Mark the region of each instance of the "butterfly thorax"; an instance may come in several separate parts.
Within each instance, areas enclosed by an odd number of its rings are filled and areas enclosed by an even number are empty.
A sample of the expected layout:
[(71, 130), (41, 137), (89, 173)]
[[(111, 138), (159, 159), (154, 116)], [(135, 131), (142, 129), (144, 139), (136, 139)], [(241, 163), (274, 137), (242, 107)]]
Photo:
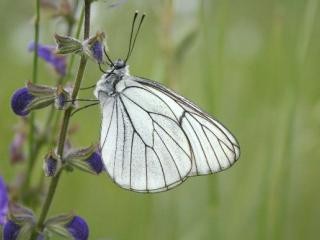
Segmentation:
[(97, 83), (94, 92), (95, 97), (100, 100), (101, 96), (113, 96), (117, 93), (116, 88), (117, 83), (122, 80), (128, 77), (130, 77), (129, 71), (129, 67), (130, 66), (126, 65), (124, 67), (120, 68), (116, 68), (108, 70), (107, 73), (102, 75), (100, 79)]

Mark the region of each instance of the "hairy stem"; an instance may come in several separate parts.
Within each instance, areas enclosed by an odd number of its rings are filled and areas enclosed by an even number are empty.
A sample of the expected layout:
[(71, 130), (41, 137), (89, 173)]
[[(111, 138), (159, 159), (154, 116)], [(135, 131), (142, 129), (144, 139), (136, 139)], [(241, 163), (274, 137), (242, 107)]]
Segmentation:
[[(33, 135), (32, 137), (32, 141), (30, 141), (30, 151), (28, 164), (26, 172), (26, 179), (22, 187), (23, 191), (23, 201), (28, 204), (32, 203), (32, 198), (31, 200), (29, 194), (31, 178), (35, 163), (35, 162), (42, 147), (46, 143), (47, 139), (46, 136), (49, 132), (45, 131), (43, 136), (38, 139), (33, 140)], [(61, 85), (64, 82), (69, 79), (73, 65), (74, 61), (75, 55), (72, 55), (70, 61), (68, 65), (67, 73), (69, 73), (64, 77), (60, 77), (57, 81), (57, 85)], [(79, 39), (80, 34), (84, 17), (84, 7), (82, 8), (80, 17), (77, 29), (76, 30), (76, 38)], [(55, 111), (53, 106), (48, 114), (47, 119), (45, 126), (50, 130), (51, 122), (54, 116)], [(57, 113), (56, 121), (53, 123), (52, 132), (56, 132), (55, 129), (57, 129), (58, 124), (60, 117), (60, 112)], [(70, 35), (74, 27), (74, 23), (69, 21), (67, 28), (67, 35)], [(38, 48), (38, 40), (39, 30), (37, 26), (35, 41), (35, 48)], [(32, 126), (32, 130), (30, 126), (30, 136), (34, 131), (34, 124)], [(77, 3), (74, 8), (74, 16), (75, 18), (77, 7)], [(34, 60), (37, 61), (38, 56), (36, 53)], [(36, 78), (37, 71), (34, 71), (34, 78)], [(49, 144), (51, 149), (52, 142), (50, 140)], [(30, 122), (34, 123), (34, 121), (30, 119)], [(35, 65), (37, 69), (37, 65), (35, 62), (34, 67)], [(38, 184), (38, 188), (42, 183)], [(34, 52), (37, 53), (37, 50)]]
[(35, 31), (34, 34), (34, 45), (35, 43), (34, 50), (33, 68), (32, 81), (33, 83), (37, 83), (38, 71), (38, 52), (39, 34), (40, 14), (40, 0), (36, 0), (36, 16), (34, 26)]
[[(42, 231), (43, 229), (43, 224), (46, 218), (50, 208), (57, 186), (62, 173), (60, 170), (51, 180), (48, 192), (39, 217), (37, 224), (37, 230)], [(62, 125), (59, 136), (58, 145), (57, 151), (58, 155), (63, 156), (64, 148), (67, 132), (69, 124), (72, 108), (68, 108), (64, 114)], [(76, 78), (72, 94), (71, 95), (72, 99), (76, 99), (80, 87), (87, 61), (87, 58), (83, 55), (81, 58)], [(84, 39), (87, 39), (89, 37), (90, 27), (90, 16), (91, 0), (85, 0), (85, 10), (84, 33)], [(33, 235), (31, 239), (33, 239), (37, 236)]]
[[(36, 0), (36, 15), (34, 25), (34, 51), (33, 64), (32, 77), (32, 81), (33, 83), (37, 83), (38, 77), (38, 52), (39, 36), (40, 10), (40, 0)], [(28, 173), (31, 172), (35, 161), (34, 150), (34, 134), (35, 130), (34, 121), (34, 113), (30, 113), (30, 122), (29, 143), (29, 152), (28, 159), (27, 172), (27, 176), (25, 182), (25, 189), (29, 188), (31, 174)]]
[[(68, 65), (67, 76), (65, 78), (61, 78), (58, 82), (58, 84), (61, 84), (67, 81), (68, 81), (72, 74), (71, 73), (71, 72), (73, 68), (75, 57), (74, 53), (72, 56), (71, 54), (70, 60)], [(78, 21), (78, 25), (76, 31), (75, 38), (78, 39), (79, 39), (83, 23), (84, 17), (84, 6), (81, 10), (81, 13)]]

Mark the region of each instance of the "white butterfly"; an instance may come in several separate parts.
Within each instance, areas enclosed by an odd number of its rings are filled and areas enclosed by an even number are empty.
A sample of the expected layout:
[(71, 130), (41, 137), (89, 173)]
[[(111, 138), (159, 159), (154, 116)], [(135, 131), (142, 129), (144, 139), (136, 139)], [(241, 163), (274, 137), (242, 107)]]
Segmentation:
[(101, 105), (102, 117), (100, 146), (103, 160), (106, 170), (115, 183), (123, 188), (138, 192), (159, 192), (168, 190), (180, 184), (190, 176), (203, 175), (219, 172), (232, 166), (240, 156), (240, 147), (234, 136), (221, 124), (188, 100), (158, 83), (151, 80), (130, 76), (126, 61), (132, 50), (132, 46), (125, 61), (119, 60), (112, 64), (113, 68), (103, 75), (97, 83), (94, 93)]

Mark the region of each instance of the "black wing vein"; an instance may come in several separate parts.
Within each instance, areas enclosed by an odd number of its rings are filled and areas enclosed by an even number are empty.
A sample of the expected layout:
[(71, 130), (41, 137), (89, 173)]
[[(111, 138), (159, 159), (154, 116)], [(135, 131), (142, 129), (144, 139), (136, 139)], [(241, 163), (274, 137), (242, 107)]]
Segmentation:
[(113, 115), (115, 103), (116, 100), (114, 100), (113, 104), (112, 111), (110, 119), (110, 121), (107, 132), (104, 138), (103, 145), (102, 143), (101, 150), (102, 150), (104, 146), (109, 132), (113, 117)]
[[(198, 142), (201, 147), (203, 154), (206, 160), (206, 162), (209, 168), (211, 173), (213, 172), (209, 164), (207, 156), (205, 151), (204, 150), (202, 143), (200, 140), (200, 139), (192, 124), (190, 122), (188, 118), (186, 117), (185, 119), (187, 120), (193, 131), (197, 138)], [(196, 163), (196, 160), (195, 161)]]

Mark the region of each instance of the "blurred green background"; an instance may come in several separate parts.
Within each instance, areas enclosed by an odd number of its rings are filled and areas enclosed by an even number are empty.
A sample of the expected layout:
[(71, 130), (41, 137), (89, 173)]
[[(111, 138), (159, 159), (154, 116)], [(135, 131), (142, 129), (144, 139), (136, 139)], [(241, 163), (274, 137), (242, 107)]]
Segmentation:
[[(109, 8), (111, 1), (99, 1), (93, 4), (92, 34), (101, 29), (106, 32), (110, 53), (113, 58), (123, 57), (127, 50), (129, 31), (133, 14), (136, 9), (147, 13), (147, 18), (137, 42), (135, 50), (129, 62), (132, 74), (149, 78), (165, 83), (195, 102), (226, 125), (239, 140), (242, 150), (240, 160), (231, 169), (216, 175), (192, 178), (174, 190), (158, 194), (138, 194), (120, 189), (104, 174), (97, 177), (77, 171), (63, 175), (58, 187), (50, 215), (72, 210), (87, 220), (91, 231), (90, 239), (98, 240), (147, 239), (159, 240), (166, 239), (192, 240), (197, 239), (319, 239), (320, 209), (320, 160), (319, 136), (320, 118), (320, 43), (320, 5), (318, 0), (246, 0), (238, 1), (222, 0), (154, 1), (131, 0), (115, 8)], [(14, 90), (31, 78), (32, 70), (32, 54), (28, 53), (27, 46), (33, 39), (33, 29), (34, 1), (0, 0), (0, 64), (1, 75), (0, 102), (1, 106), (0, 131), (0, 173), (8, 183), (14, 181), (16, 174), (23, 172), (26, 164), (12, 166), (9, 161), (9, 145), (13, 137), (13, 128), (18, 119), (10, 110), (10, 98)], [(100, 127), (100, 114), (97, 106), (73, 116), (71, 125), (79, 126), (79, 130), (72, 136), (72, 143), (76, 146), (85, 146), (98, 140)], [(49, 13), (42, 12), (40, 42), (53, 45), (53, 33), (64, 33), (65, 26), (59, 19), (52, 20)], [(40, 59), (39, 82), (53, 85), (58, 76)], [(102, 75), (92, 61), (87, 67), (83, 86), (92, 84)], [(42, 167), (42, 159), (38, 158), (33, 184), (37, 183)], [(38, 126), (43, 126), (46, 111), (42, 110), (36, 113)], [(91, 91), (81, 92), (82, 97), (92, 98)], [(44, 156), (48, 149), (44, 147), (40, 156)]]

